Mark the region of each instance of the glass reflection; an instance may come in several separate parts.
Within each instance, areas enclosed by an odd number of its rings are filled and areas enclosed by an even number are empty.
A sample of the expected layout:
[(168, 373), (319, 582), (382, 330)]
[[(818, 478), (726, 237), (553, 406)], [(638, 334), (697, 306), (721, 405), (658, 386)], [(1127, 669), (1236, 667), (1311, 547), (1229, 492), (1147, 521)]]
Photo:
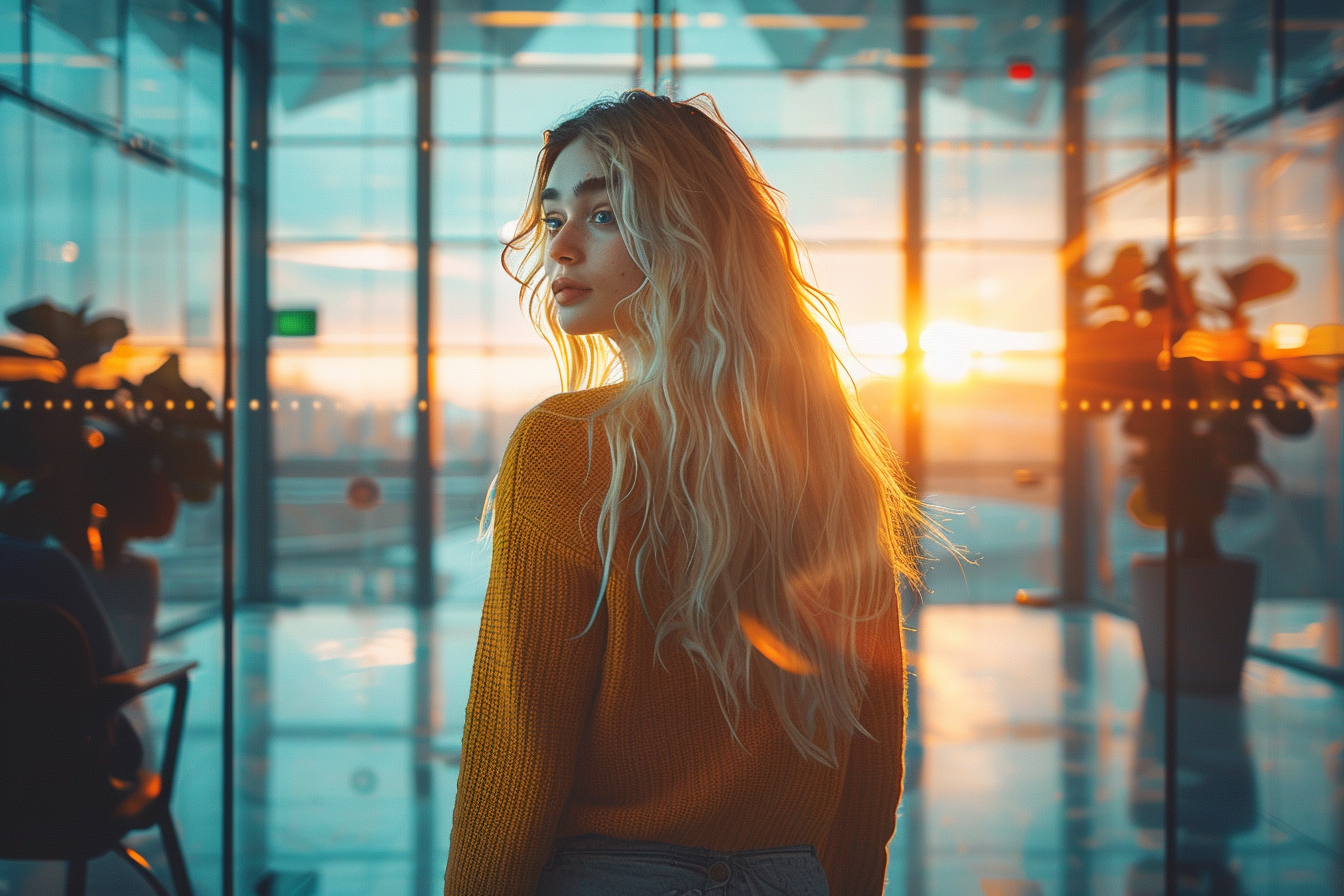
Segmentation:
[[(1183, 890), (1226, 896), (1244, 892), (1230, 846), (1232, 839), (1258, 827), (1260, 809), (1254, 758), (1247, 734), (1244, 707), (1239, 697), (1205, 697), (1185, 695), (1179, 698), (1177, 797), (1180, 852), (1178, 873)], [(1164, 824), (1163, 696), (1149, 691), (1142, 703), (1130, 790), (1129, 814), (1143, 844), (1160, 843)], [(1162, 893), (1162, 859), (1150, 856), (1138, 859), (1131, 867), (1124, 891), (1131, 896)]]

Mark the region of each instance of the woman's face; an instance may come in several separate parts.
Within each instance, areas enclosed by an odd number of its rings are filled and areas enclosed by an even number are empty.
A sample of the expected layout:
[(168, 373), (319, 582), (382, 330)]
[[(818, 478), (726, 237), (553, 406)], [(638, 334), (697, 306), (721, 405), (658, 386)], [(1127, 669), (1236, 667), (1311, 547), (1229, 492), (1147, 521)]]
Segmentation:
[(571, 336), (602, 334), (616, 337), (616, 305), (642, 285), (645, 276), (632, 259), (621, 236), (603, 172), (585, 140), (581, 138), (567, 145), (556, 158), (541, 196), (546, 237), (545, 271), (550, 279), (560, 327)]

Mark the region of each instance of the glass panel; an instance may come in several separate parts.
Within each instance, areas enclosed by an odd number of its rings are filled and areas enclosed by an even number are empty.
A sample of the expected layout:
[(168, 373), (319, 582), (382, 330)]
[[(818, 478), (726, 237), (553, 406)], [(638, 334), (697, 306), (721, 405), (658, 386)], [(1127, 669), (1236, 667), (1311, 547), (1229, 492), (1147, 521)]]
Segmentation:
[(21, 85), (23, 64), (22, 55), (22, 44), (23, 0), (0, 0), (0, 79), (4, 80), (17, 89)]
[[(276, 243), (272, 249), (272, 301), (275, 308), (301, 307), (317, 309), (318, 332), (314, 338), (274, 337), (270, 363), (275, 441), (278, 528), (276, 588), (286, 598), (325, 601), (386, 602), (404, 598), (410, 588), (409, 532), (411, 411), (408, 396), (414, 394), (413, 362), (405, 341), (414, 330), (408, 298), (413, 294), (413, 274), (400, 264), (389, 268), (370, 256), (394, 251), (394, 247), (357, 241), (338, 242)], [(358, 477), (371, 477), (381, 498), (366, 508), (348, 501), (349, 488)], [(395, 247), (401, 256), (410, 256), (409, 246)]]
[[(999, 244), (1011, 244), (1029, 251), (1057, 246), (1061, 229), (1062, 200), (1058, 180), (1059, 148), (1055, 142), (981, 140), (936, 142), (928, 158), (926, 201), (929, 213), (926, 229), (930, 240), (967, 241), (986, 248)], [(1032, 289), (1045, 285), (1033, 282)], [(997, 294), (985, 297), (991, 301)]]
[(1122, 180), (1160, 156), (1165, 133), (1165, 81), (1162, 74), (1164, 33), (1157, 23), (1164, 8), (1159, 0), (1121, 6), (1125, 14), (1117, 12), (1099, 19), (1105, 29), (1091, 45), (1087, 57), (1087, 96), (1085, 117), (1089, 144), (1088, 169), (1088, 189), (1092, 192)]
[(275, 7), (277, 68), (271, 112), (269, 277), (272, 309), (315, 311), (316, 333), (270, 338), (269, 376), (272, 401), (276, 518), (274, 589), (283, 608), (250, 608), (239, 616), (241, 688), (257, 696), (240, 716), (240, 759), (253, 773), (239, 782), (240, 887), (421, 893), (428, 854), (413, 805), (428, 753), (413, 731), (429, 732), (427, 689), (416, 703), (417, 683), (427, 679), (432, 626), (406, 604), (413, 590), (411, 453), (415, 411), (414, 85), (409, 72), (410, 15), (406, 9), (353, 3), (291, 4)]
[[(1272, 98), (1271, 41), (1265, 9), (1254, 6), (1229, 4), (1216, 9), (1183, 11), (1180, 16), (1180, 93), (1177, 99), (1182, 139), (1209, 138), (1222, 124), (1265, 106)], [(1165, 12), (1158, 8), (1156, 28), (1165, 29)]]
[[(1157, 331), (1134, 327), (1134, 320), (1152, 321), (1148, 310), (1140, 315), (1132, 282), (1141, 270), (1128, 274), (1123, 259), (1139, 252), (1149, 264), (1166, 239), (1166, 188), (1160, 167), (1166, 131), (1164, 8), (1160, 0), (1140, 4), (1116, 4), (1098, 19), (1105, 28), (1089, 50), (1086, 119), (1089, 152), (1086, 171), (1087, 251), (1083, 266), (1087, 280), (1083, 288), (1084, 334), (1070, 334), (1070, 340), (1080, 340), (1122, 314), (1103, 303), (1122, 302), (1125, 317), (1111, 325), (1126, 327), (1125, 334), (1140, 339)], [(1087, 401), (1088, 449), (1099, 457), (1099, 469), (1087, 488), (1092, 492), (1091, 525), (1096, 533), (1095, 561), (1089, 565), (1090, 587), (1097, 598), (1129, 604), (1131, 554), (1163, 552), (1162, 530), (1142, 527), (1124, 508), (1135, 485), (1126, 462), (1133, 449), (1122, 428), (1125, 400), (1143, 414), (1145, 399), (1160, 410), (1160, 385), (1149, 384), (1152, 395), (1130, 380), (1101, 395), (1102, 387), (1113, 382), (1116, 372), (1092, 357), (1091, 341), (1078, 362), (1097, 365), (1097, 370), (1074, 370), (1064, 398), (1072, 402)], [(1145, 341), (1139, 351), (1150, 349)]]
[[(188, 37), (182, 59), (185, 79), (192, 89), (179, 92), (184, 105), (182, 126), (179, 130), (179, 152), (199, 170), (217, 175), (221, 173), (223, 155), (221, 150), (223, 127), (222, 100), (222, 81), (220, 69), (220, 37), (216, 28), (193, 14), (188, 23)], [(244, 96), (236, 86), (235, 98)]]
[(326, 69), (295, 65), (287, 67), (275, 77), (275, 89), (279, 102), (272, 119), (272, 138), (290, 143), (301, 142), (313, 143), (362, 141), (383, 138), (408, 142), (414, 137), (414, 81), (408, 72), (347, 69), (335, 74)]
[[(1150, 512), (1131, 513), (1141, 444), (1131, 433), (1152, 435), (1154, 457), (1165, 448), (1159, 424), (1170, 392), (1157, 364), (1165, 319), (1156, 310), (1161, 298), (1143, 299), (1141, 289), (1158, 281), (1143, 275), (1165, 245), (1169, 209), (1162, 163), (1166, 137), (1165, 8), (1160, 2), (1108, 4), (1086, 58), (1086, 156), (1080, 208), (1086, 232), (1080, 241), (1081, 278), (1070, 294), (1081, 303), (1077, 329), (1069, 330), (1062, 420), (1068, 439), (1064, 469), (1082, 470), (1083, 483), (1066, 484), (1065, 499), (1084, 504), (1085, 533), (1074, 533), (1073, 546), (1082, 556), (1088, 597), (1118, 615), (1064, 616), (1066, 699), (1072, 717), (1083, 721), (1065, 734), (1063, 783), (1068, 831), (1074, 849), (1103, 839), (1117, 848), (1110, 857), (1093, 850), (1069, 873), (1109, 875), (1118, 892), (1164, 893), (1165, 797), (1162, 682), (1148, 682), (1143, 660), (1162, 656), (1162, 641), (1151, 633), (1162, 618), (1163, 531)], [(1207, 119), (1207, 110), (1192, 116), (1204, 95), (1180, 108), (1195, 123)], [(1192, 732), (1178, 727), (1182, 758)], [(1181, 75), (1188, 78), (1194, 59), (1182, 56)], [(1107, 725), (1106, 719), (1126, 719), (1123, 731)]]
[[(32, 178), (31, 172), (33, 163), (32, 152), (17, 152), (14, 163), (0, 167), (0, 203), (9, 215), (10, 226), (0, 229), (0, 280), (7, 295), (29, 296), (32, 288), (31, 262), (29, 249), (32, 239), (32, 204), (25, 201)], [(29, 138), (34, 121), (32, 116), (23, 112), (16, 103), (0, 102), (0, 136), (5, 146), (26, 149), (30, 145)]]
[[(1233, 273), (1256, 261), (1272, 264), (1283, 273), (1285, 288), (1246, 306), (1250, 334), (1259, 341), (1262, 358), (1277, 350), (1288, 356), (1269, 362), (1256, 398), (1300, 407), (1293, 418), (1272, 410), (1252, 416), (1263, 467), (1236, 467), (1226, 513), (1218, 519), (1218, 543), (1226, 554), (1253, 557), (1259, 572), (1252, 642), (1334, 666), (1340, 665), (1337, 589), (1344, 539), (1339, 530), (1340, 427), (1335, 382), (1338, 361), (1321, 353), (1320, 340), (1341, 317), (1338, 278), (1340, 234), (1336, 215), (1330, 210), (1341, 190), (1338, 149), (1327, 135), (1338, 121), (1337, 105), (1312, 114), (1293, 112), (1232, 142), (1220, 153), (1198, 157), (1182, 205), (1182, 217), (1207, 224), (1190, 254), (1189, 267)], [(1207, 277), (1205, 288), (1232, 296), (1224, 277)], [(1279, 343), (1297, 343), (1299, 331), (1305, 341), (1300, 347), (1277, 349)], [(1284, 435), (1285, 424), (1291, 433), (1309, 426), (1307, 434)], [(1300, 417), (1298, 427), (1285, 422)]]
[(99, 120), (111, 122), (119, 118), (118, 65), (123, 50), (119, 30), (117, 5), (89, 0), (67, 3), (35, 4), (32, 19), (32, 81), (34, 94), (58, 105)]
[(933, 601), (1005, 602), (1020, 588), (1048, 590), (1057, 586), (1058, 555), (1059, 447), (1058, 411), (1062, 328), (1058, 310), (1063, 306), (1054, 252), (995, 249), (991, 240), (978, 251), (931, 249), (925, 258), (928, 281), (928, 320), (923, 339), (928, 387), (925, 421), (929, 501), (958, 512), (948, 520), (954, 541), (967, 547), (978, 566), (962, 569), (950, 561), (934, 565)]
[[(127, 40), (128, 52), (124, 75), (124, 126), (127, 130), (181, 151), (181, 128), (188, 124), (186, 110), (191, 83), (179, 73), (185, 70), (185, 58), (192, 35), (210, 28), (194, 21), (190, 8), (186, 3), (168, 5), (132, 3)], [(211, 69), (218, 76), (218, 64)]]
[[(1283, 39), (1285, 81), (1275, 90), (1272, 22), (1261, 9), (1229, 7), (1181, 14), (1180, 133), (1190, 153), (1178, 182), (1178, 209), (1168, 209), (1161, 141), (1165, 138), (1162, 7), (1149, 3), (1142, 14), (1112, 16), (1091, 61), (1088, 268), (1087, 366), (1073, 369), (1070, 400), (1090, 402), (1097, 543), (1093, 593), (1135, 618), (1148, 693), (1140, 705), (1130, 812), (1143, 856), (1129, 877), (1160, 887), (1163, 813), (1164, 519), (1178, 530), (1178, 718), (1175, 765), (1181, 870), (1228, 890), (1282, 887), (1283, 873), (1264, 864), (1261, 850), (1287, 830), (1331, 843), (1339, 836), (1320, 800), (1285, 796), (1301, 786), (1333, 786), (1315, 734), (1332, 726), (1315, 715), (1289, 769), (1262, 758), (1284, 748), (1303, 711), (1327, 693), (1325, 685), (1274, 666), (1240, 662), (1248, 616), (1254, 653), (1338, 668), (1341, 659), (1336, 588), (1341, 558), (1337, 360), (1321, 348), (1329, 327), (1339, 320), (1337, 221), (1327, 210), (1340, 192), (1338, 149), (1328, 136), (1338, 125), (1338, 111), (1269, 113), (1275, 96), (1291, 99), (1334, 64), (1326, 39), (1337, 23), (1319, 19), (1319, 5), (1301, 4), (1287, 10)], [(1165, 297), (1179, 280), (1162, 258), (1170, 213), (1180, 248), (1176, 268), (1190, 289), (1186, 336), (1176, 343), (1174, 408), (1163, 412), (1167, 381), (1154, 362), (1161, 351)], [(1286, 861), (1307, 887), (1328, 887), (1332, 872), (1303, 855)], [(1292, 819), (1268, 820), (1259, 808), (1287, 798)], [(1174, 454), (1182, 465), (1173, 480), (1163, 463)], [(1166, 420), (1180, 421), (1172, 439)]]
[[(348, 90), (353, 86), (343, 78), (342, 69), (355, 76), (355, 86), (365, 77), (361, 70), (408, 69), (410, 62), (411, 16), (407, 7), (365, 3), (358, 0), (324, 0), (320, 3), (295, 2), (276, 4), (274, 36), (276, 62), (282, 73), (291, 65), (307, 67), (323, 66), (331, 77), (328, 83), (337, 88), (330, 95)], [(247, 4), (236, 4), (241, 15)]]
[[(412, 236), (407, 198), (412, 187), (413, 163), (410, 146), (353, 145), (349, 146), (293, 146), (278, 142), (272, 151), (271, 194), (272, 234), (276, 240), (330, 241), (355, 239), (399, 244), (404, 248)], [(390, 254), (376, 262), (354, 253), (364, 250), (353, 249), (347, 257), (350, 269), (413, 270), (413, 255), (401, 254), (399, 262)]]
[(1305, 0), (1285, 0), (1283, 21), (1284, 71), (1283, 96), (1288, 97), (1312, 88), (1333, 76), (1337, 77), (1340, 69), (1344, 64), (1344, 15), (1336, 5)]
[[(1282, 824), (1303, 838), (1339, 839), (1337, 823), (1316, 799), (1292, 799), (1286, 795), (1317, 781), (1329, 763), (1314, 733), (1333, 726), (1323, 718), (1309, 725), (1292, 773), (1262, 759), (1293, 736), (1295, 714), (1326, 693), (1322, 684), (1252, 660), (1240, 675), (1237, 662), (1248, 615), (1252, 648), (1339, 669), (1339, 588), (1344, 539), (1340, 532), (1340, 423), (1336, 388), (1341, 366), (1336, 348), (1326, 344), (1340, 321), (1338, 198), (1341, 190), (1339, 144), (1330, 136), (1340, 125), (1339, 103), (1311, 112), (1293, 107), (1204, 151), (1193, 152), (1179, 183), (1177, 233), (1186, 248), (1179, 259), (1200, 315), (1175, 350), (1195, 369), (1180, 399), (1193, 401), (1192, 463), (1184, 492), (1180, 612), (1198, 638), (1197, 651), (1178, 650), (1184, 670), (1209, 682), (1222, 666), (1233, 683), (1218, 698), (1181, 697), (1181, 729), (1244, 742), (1242, 769), (1217, 793), (1194, 784), (1211, 754), (1180, 733), (1178, 808), (1183, 837), (1182, 858), (1250, 875), (1256, 840), (1273, 839)], [(1288, 10), (1284, 40), (1285, 99), (1304, 87), (1309, 72), (1321, 73), (1323, 31), (1300, 31), (1306, 4)], [(1304, 858), (1293, 863), (1304, 881), (1328, 890), (1331, 873)], [(1213, 519), (1211, 545), (1203, 546), (1193, 532), (1202, 506)], [(1254, 710), (1264, 696), (1298, 707), (1294, 712)], [(1236, 716), (1244, 699), (1252, 726), (1248, 737)], [(1198, 850), (1201, 841), (1227, 844), (1221, 855)], [(1260, 818), (1254, 811), (1257, 790), (1261, 806), (1283, 806)], [(1239, 755), (1233, 746), (1217, 759), (1222, 764)], [(1212, 94), (1219, 88), (1212, 73), (1205, 87)], [(1242, 794), (1241, 812), (1227, 804)], [(1246, 698), (1230, 693), (1238, 683)]]
[(844, 72), (811, 72), (804, 78), (781, 77), (776, 71), (727, 73), (689, 68), (679, 76), (679, 97), (690, 97), (702, 91), (710, 93), (727, 120), (742, 137), (755, 145), (769, 145), (769, 141), (793, 138), (821, 143), (846, 140), (846, 148), (892, 148), (885, 142), (902, 137), (903, 83), (891, 71), (858, 69)]
[[(494, 127), (486, 133), (491, 137), (521, 138), (535, 152), (542, 132), (605, 93), (617, 92), (632, 86), (632, 59), (620, 58), (618, 63), (591, 70), (580, 56), (573, 61), (557, 53), (557, 58), (545, 57), (540, 63), (503, 67), (487, 76), (491, 93), (491, 118), (482, 125)], [(448, 114), (439, 116), (439, 130), (444, 131), (443, 120), (458, 117), (453, 105), (452, 93), (439, 98), (439, 108)], [(470, 110), (474, 101), (467, 99), (464, 109)]]
[[(213, 422), (221, 392), (219, 184), (131, 152), (6, 99), (0, 102), (0, 140), (8, 159), (0, 178), (0, 231), (0, 311), (7, 315), (43, 299), (73, 314), (85, 302), (89, 319), (121, 318), (129, 331), (93, 364), (71, 362), (61, 383), (37, 384), (20, 370), (8, 369), (0, 383), (0, 452), (0, 531), (66, 550), (93, 590), (65, 596), (101, 608), (123, 661), (99, 670), (102, 674), (150, 661), (195, 660), (172, 807), (193, 885), (202, 893), (218, 890), (220, 835), (220, 702), (221, 494), (215, 483), (222, 446)], [(35, 67), (35, 86), (76, 114), (112, 119), (116, 111), (115, 68), (100, 68), (88, 60), (115, 59), (120, 51), (99, 10), (70, 3), (36, 15), (35, 38), (45, 42), (41, 54), (62, 57)], [(192, 88), (184, 71), (164, 64), (157, 47), (138, 38), (127, 45), (127, 70), (155, 73), (161, 93), (177, 99), (160, 110), (161, 134), (170, 139), (186, 128), (182, 102)], [(125, 710), (136, 735), (117, 734), (118, 743), (140, 741), (146, 768), (159, 769), (173, 704), (167, 689), (158, 689)], [(77, 348), (35, 320), (25, 337), (22, 316), (3, 325), (5, 345), (74, 359)], [(0, 891), (27, 892), (60, 887), (58, 864), (2, 861)], [(161, 880), (170, 880), (165, 849), (156, 831), (129, 835), (126, 842), (147, 860)], [(44, 420), (69, 423), (38, 467), (19, 455)], [(91, 889), (135, 887), (112, 858), (90, 864)], [(35, 503), (23, 504), (24, 482), (32, 484)], [(36, 388), (49, 389), (49, 399), (31, 400)], [(177, 372), (161, 366), (176, 356)], [(115, 773), (134, 777), (129, 765)]]

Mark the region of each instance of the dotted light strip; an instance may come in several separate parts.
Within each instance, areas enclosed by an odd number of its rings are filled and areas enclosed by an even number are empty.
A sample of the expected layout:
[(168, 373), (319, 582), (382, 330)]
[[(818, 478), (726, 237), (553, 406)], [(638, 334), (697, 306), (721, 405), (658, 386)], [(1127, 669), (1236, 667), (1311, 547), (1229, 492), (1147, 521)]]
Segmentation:
[[(0, 410), (55, 410), (66, 411), (77, 410), (71, 400), (60, 401), (59, 405), (53, 400), (45, 400), (35, 407), (32, 400), (14, 402), (7, 399), (0, 402)], [(292, 400), (283, 405), (279, 400), (272, 400), (269, 409), (297, 411), (309, 409), (321, 411), (324, 407), (343, 411), (347, 406), (340, 402), (325, 403), (321, 400)], [(152, 411), (159, 406), (152, 399), (140, 402), (128, 401), (118, 402), (110, 398), (103, 401), (101, 409), (111, 411), (120, 407), (129, 412), (141, 407), (146, 411)], [(162, 402), (161, 409), (168, 411), (178, 409), (178, 403), (170, 399)], [(197, 403), (191, 399), (181, 402), (181, 408), (189, 411), (197, 408)], [(85, 400), (82, 404), (82, 411), (93, 411), (97, 406), (93, 400)], [(260, 411), (260, 402), (254, 398), (247, 404), (250, 411)], [(214, 411), (218, 405), (212, 400), (205, 403), (205, 410)], [(226, 405), (228, 410), (236, 409), (236, 402), (231, 398)], [(420, 401), (418, 405), (421, 411), (428, 410), (428, 402)]]
[[(1096, 400), (1081, 399), (1075, 405), (1077, 410), (1087, 412), (1096, 409), (1106, 413), (1118, 407), (1126, 412), (1154, 410), (1155, 404), (1151, 399)], [(346, 406), (340, 402), (324, 404), (322, 400), (292, 400), (283, 404), (278, 400), (272, 400), (269, 406), (272, 411), (321, 410), (325, 407), (335, 410), (343, 410)], [(19, 403), (3, 400), (0, 404), (0, 410), (75, 410), (72, 400), (64, 400), (58, 405), (52, 400), (45, 400), (36, 408), (30, 399)], [(1212, 411), (1240, 410), (1243, 404), (1236, 398), (1225, 402), (1214, 400), (1204, 402), (1192, 399), (1187, 402), (1188, 409), (1194, 411), (1205, 409)], [(157, 405), (151, 399), (142, 402), (124, 401), (121, 406), (129, 412), (139, 407), (146, 411), (153, 411)], [(1279, 400), (1271, 403), (1277, 409), (1282, 410), (1291, 405), (1299, 409), (1307, 409), (1308, 403), (1304, 400), (1287, 401)], [(1337, 409), (1338, 401), (1330, 400), (1313, 406), (1317, 408)], [(254, 412), (261, 410), (261, 404), (256, 398), (248, 402), (247, 409)], [(178, 406), (172, 399), (162, 402), (163, 410), (172, 411)], [(115, 410), (118, 404), (110, 398), (103, 402), (103, 409)], [(1262, 410), (1266, 403), (1256, 398), (1249, 407), (1254, 410)], [(93, 400), (84, 400), (82, 410), (89, 411), (96, 409)], [(193, 410), (197, 405), (192, 399), (182, 402), (182, 409)], [(1171, 410), (1171, 399), (1162, 399), (1159, 406), (1163, 410)], [(1060, 400), (1059, 410), (1068, 411), (1072, 405), (1066, 400)], [(425, 411), (429, 409), (428, 401), (417, 401), (418, 410)], [(210, 412), (216, 409), (215, 401), (208, 401), (205, 406)], [(237, 404), (231, 398), (227, 403), (227, 410), (234, 410)]]
[[(1187, 409), (1194, 411), (1204, 409), (1215, 411), (1226, 409), (1232, 411), (1241, 410), (1242, 403), (1236, 398), (1225, 403), (1216, 400), (1202, 402), (1192, 399), (1187, 402)], [(1112, 410), (1114, 406), (1113, 400), (1105, 399), (1097, 402), (1087, 399), (1081, 399), (1076, 404), (1076, 409), (1083, 412), (1091, 411), (1095, 407), (1104, 412)], [(1154, 407), (1153, 401), (1146, 399), (1137, 402), (1132, 399), (1124, 399), (1119, 405), (1126, 411), (1133, 411), (1136, 407), (1142, 411), (1151, 411)], [(1291, 405), (1299, 409), (1307, 409), (1308, 403), (1303, 400), (1288, 401), (1279, 400), (1271, 403), (1277, 410), (1282, 410)], [(1252, 410), (1262, 410), (1266, 404), (1261, 399), (1254, 399), (1250, 406)], [(1319, 408), (1335, 409), (1339, 406), (1336, 400), (1320, 403)], [(1171, 410), (1171, 399), (1163, 399), (1160, 403), (1161, 410)], [(1060, 411), (1069, 411), (1071, 402), (1061, 399), (1059, 406)]]

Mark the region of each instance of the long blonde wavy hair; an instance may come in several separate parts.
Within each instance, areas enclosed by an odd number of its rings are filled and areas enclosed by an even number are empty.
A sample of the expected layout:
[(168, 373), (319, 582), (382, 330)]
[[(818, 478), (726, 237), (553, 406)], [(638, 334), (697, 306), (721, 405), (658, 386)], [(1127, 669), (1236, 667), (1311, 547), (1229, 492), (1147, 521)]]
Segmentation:
[[(625, 389), (594, 416), (608, 435), (612, 475), (597, 517), (598, 547), (604, 566), (598, 607), (606, 590), (622, 522), (634, 528), (630, 559), (640, 596), (651, 576), (671, 597), (656, 626), (655, 657), (674, 633), (691, 656), (711, 672), (721, 709), (734, 734), (743, 698), (751, 707), (753, 680), (762, 684), (788, 736), (804, 756), (835, 766), (837, 734), (866, 733), (857, 718), (869, 672), (856, 647), (860, 624), (899, 610), (898, 583), (920, 584), (922, 511), (886, 438), (841, 379), (841, 367), (820, 322), (840, 328), (836, 306), (806, 276), (797, 239), (786, 222), (783, 196), (768, 184), (749, 150), (724, 122), (708, 94), (681, 103), (634, 89), (613, 100), (599, 101), (547, 133), (524, 214), (503, 254), (505, 268), (520, 284), (520, 300), (555, 353), (565, 391), (588, 388), (624, 377)], [(622, 303), (624, 356), (606, 336), (570, 336), (561, 329), (543, 265), (546, 251), (541, 195), (559, 152), (582, 137), (604, 167), (620, 233), (647, 281)]]

